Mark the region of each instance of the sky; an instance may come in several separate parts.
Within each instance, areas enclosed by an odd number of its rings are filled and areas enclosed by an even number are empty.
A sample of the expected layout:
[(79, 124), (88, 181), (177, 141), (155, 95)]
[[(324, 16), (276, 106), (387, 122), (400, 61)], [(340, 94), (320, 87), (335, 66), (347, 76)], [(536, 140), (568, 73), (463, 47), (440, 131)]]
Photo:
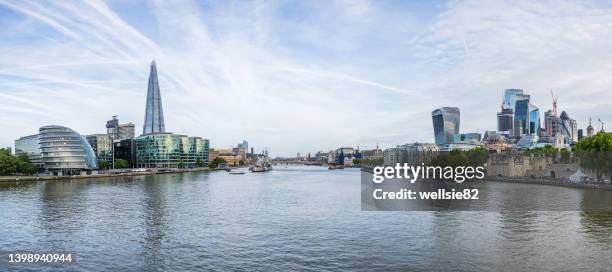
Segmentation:
[(211, 147), (226, 148), (245, 140), (258, 151), (265, 147), (275, 156), (292, 156), (331, 150), (341, 146), (372, 148), (378, 145), (382, 148), (413, 142), (433, 142), (431, 111), (442, 106), (455, 106), (461, 109), (461, 132), (481, 132), (496, 129), (496, 113), (500, 108), (504, 88), (520, 88), (531, 94), (532, 102), (543, 112), (552, 107), (551, 89), (558, 97), (559, 112), (564, 110), (585, 129), (591, 116), (599, 130), (598, 117), (612, 128), (612, 5), (602, 2), (580, 1), (365, 1), (165, 1), (24, 1), (0, 0), (0, 146), (13, 146), (16, 138), (37, 133), (39, 127), (52, 124), (68, 126), (83, 135), (106, 132), (105, 122), (117, 114), (121, 123), (133, 122), (138, 135), (142, 132), (150, 61), (156, 60), (167, 131), (210, 139)]

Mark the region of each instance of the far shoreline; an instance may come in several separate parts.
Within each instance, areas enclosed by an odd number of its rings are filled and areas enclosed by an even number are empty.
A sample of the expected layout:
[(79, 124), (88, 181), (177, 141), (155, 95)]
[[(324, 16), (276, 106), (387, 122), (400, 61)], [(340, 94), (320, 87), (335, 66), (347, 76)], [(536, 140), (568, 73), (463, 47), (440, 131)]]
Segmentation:
[(145, 176), (150, 175), (154, 175), (171, 174), (193, 172), (210, 172), (225, 169), (211, 169), (207, 167), (201, 167), (203, 168), (179, 169), (163, 169), (161, 172), (156, 169), (145, 171), (140, 171), (116, 173), (93, 174), (89, 175), (56, 176), (50, 176), (46, 175), (42, 176), (0, 176), (0, 183), (12, 183), (25, 182), (48, 181), (74, 180), (103, 178), (116, 177)]
[(544, 178), (520, 177), (487, 177), (482, 181), (503, 182), (510, 183), (529, 184), (565, 187), (583, 189), (595, 189), (612, 190), (612, 184), (600, 183), (592, 183), (576, 182), (576, 183), (561, 179)]

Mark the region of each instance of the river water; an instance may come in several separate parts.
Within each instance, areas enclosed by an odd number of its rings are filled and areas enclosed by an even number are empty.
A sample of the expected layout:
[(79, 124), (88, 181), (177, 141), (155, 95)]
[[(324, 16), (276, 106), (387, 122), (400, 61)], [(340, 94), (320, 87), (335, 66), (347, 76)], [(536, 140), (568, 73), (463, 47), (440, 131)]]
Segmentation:
[[(81, 271), (125, 271), (244, 270), (251, 271), (326, 270), (479, 271), (522, 271), (527, 270), (550, 271), (609, 271), (612, 266), (612, 214), (577, 211), (455, 212), (395, 212), (361, 211), (360, 192), (360, 173), (358, 169), (330, 170), (318, 167), (280, 167), (271, 172), (230, 175), (225, 172), (172, 174), (68, 181), (52, 181), (16, 184), (0, 184), (0, 252), (23, 251), (47, 252), (52, 251), (75, 252), (77, 262), (68, 266), (30, 265), (11, 265), (0, 261), (0, 270), (23, 271), (65, 269)], [(509, 191), (527, 186), (553, 199), (552, 186), (501, 183), (494, 187)], [(584, 190), (566, 188), (580, 195)]]

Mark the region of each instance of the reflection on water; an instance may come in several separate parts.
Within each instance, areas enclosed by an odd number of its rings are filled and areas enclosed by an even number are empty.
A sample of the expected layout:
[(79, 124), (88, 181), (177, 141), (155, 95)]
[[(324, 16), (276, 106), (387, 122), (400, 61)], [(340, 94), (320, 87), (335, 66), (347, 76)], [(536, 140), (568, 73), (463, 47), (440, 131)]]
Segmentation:
[[(462, 271), (523, 270), (555, 271), (562, 270), (608, 270), (612, 263), (612, 213), (577, 211), (365, 212), (360, 210), (360, 173), (354, 169), (331, 171), (315, 167), (282, 168), (266, 173), (231, 175), (224, 172), (175, 174), (68, 181), (35, 182), (16, 184), (0, 184), (0, 250), (49, 250), (77, 252), (78, 263), (71, 268), (84, 271), (122, 271), (229, 270), (242, 269), (259, 271), (282, 270), (408, 270), (412, 271), (453, 270)], [(532, 185), (492, 183), (483, 185), (489, 194), (487, 201), (502, 205), (522, 205), (526, 195), (507, 193), (530, 191), (529, 196), (536, 196), (547, 203), (555, 203), (563, 199), (575, 201), (580, 207), (589, 207), (610, 201), (610, 192)], [(53, 270), (49, 266), (35, 268)]]

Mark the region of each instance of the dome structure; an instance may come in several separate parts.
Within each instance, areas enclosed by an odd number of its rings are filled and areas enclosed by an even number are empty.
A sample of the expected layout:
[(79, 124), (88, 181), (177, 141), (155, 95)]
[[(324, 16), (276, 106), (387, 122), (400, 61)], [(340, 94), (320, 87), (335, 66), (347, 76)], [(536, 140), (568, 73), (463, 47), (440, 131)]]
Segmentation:
[(97, 168), (96, 156), (91, 146), (82, 135), (67, 127), (52, 125), (39, 128), (39, 136), (42, 159), (45, 169), (55, 175), (66, 175), (79, 174), (83, 171), (89, 171)]

